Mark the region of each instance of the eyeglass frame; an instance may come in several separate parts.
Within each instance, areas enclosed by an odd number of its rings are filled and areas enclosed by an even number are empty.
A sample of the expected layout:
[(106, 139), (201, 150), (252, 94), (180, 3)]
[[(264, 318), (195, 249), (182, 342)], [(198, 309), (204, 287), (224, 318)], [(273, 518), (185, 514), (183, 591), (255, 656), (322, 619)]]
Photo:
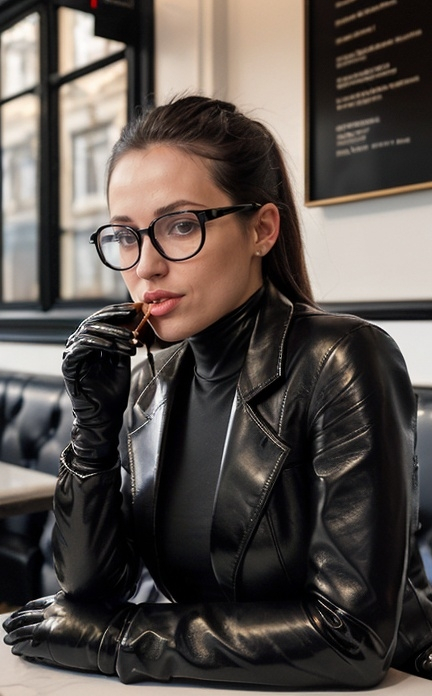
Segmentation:
[[(148, 236), (152, 245), (160, 255), (168, 261), (177, 262), (184, 261), (194, 257), (200, 252), (204, 245), (206, 238), (206, 230), (205, 223), (225, 216), (234, 213), (250, 211), (255, 211), (262, 207), (262, 204), (256, 203), (245, 204), (198, 210), (188, 210), (174, 211), (171, 213), (166, 213), (153, 219), (147, 228), (137, 229), (127, 225), (112, 223), (108, 223), (101, 226), (90, 236), (89, 243), (94, 244), (99, 257), (104, 265), (113, 270), (123, 272), (131, 269), (139, 263), (141, 256), (143, 241), (144, 236)], [(187, 213), (195, 215), (199, 222), (201, 230), (201, 242), (196, 251), (185, 257), (179, 259), (170, 257), (163, 251), (154, 234), (154, 227), (159, 220), (164, 218)], [(136, 261), (132, 264), (124, 268), (117, 268), (108, 263), (105, 258), (99, 242), (101, 232), (111, 227), (120, 227), (130, 232), (135, 236), (138, 246), (138, 256)]]

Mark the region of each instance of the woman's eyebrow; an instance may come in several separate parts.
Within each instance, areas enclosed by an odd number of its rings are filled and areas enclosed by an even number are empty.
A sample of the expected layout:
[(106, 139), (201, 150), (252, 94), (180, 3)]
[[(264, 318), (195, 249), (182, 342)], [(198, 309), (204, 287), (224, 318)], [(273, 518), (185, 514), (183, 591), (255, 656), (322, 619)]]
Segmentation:
[[(206, 205), (188, 200), (182, 199), (158, 208), (155, 210), (152, 219), (153, 219), (162, 215), (191, 208), (205, 208)], [(115, 215), (109, 220), (113, 224), (130, 224), (134, 221), (126, 214), (122, 215)]]
[(110, 218), (110, 222), (114, 224), (115, 223), (120, 223), (118, 224), (127, 223), (131, 223), (132, 221), (130, 217), (126, 215), (118, 215)]
[(155, 212), (156, 216), (162, 215), (167, 213), (179, 211), (187, 209), (191, 207), (201, 207), (205, 207), (203, 204), (189, 200), (184, 199), (180, 199), (173, 202), (157, 209)]

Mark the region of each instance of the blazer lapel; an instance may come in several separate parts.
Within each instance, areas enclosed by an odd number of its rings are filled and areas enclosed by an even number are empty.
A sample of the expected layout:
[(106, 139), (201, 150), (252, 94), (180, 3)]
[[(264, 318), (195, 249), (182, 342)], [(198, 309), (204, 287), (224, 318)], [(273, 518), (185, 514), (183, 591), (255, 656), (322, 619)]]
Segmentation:
[[(163, 456), (165, 433), (168, 415), (181, 370), (180, 366), (188, 345), (184, 343), (177, 348), (164, 363), (143, 391), (134, 407), (133, 426), (129, 433), (129, 457), (131, 473), (133, 509), (137, 534), (137, 540), (144, 558), (152, 566), (151, 571), (159, 574), (157, 567), (156, 523), (156, 501), (160, 475), (160, 467)], [(140, 536), (139, 530), (146, 530)]]
[(239, 568), (250, 539), (260, 519), (263, 507), (268, 497), (289, 449), (265, 428), (244, 403), (238, 401), (232, 418), (225, 449), (214, 508), (212, 532), (212, 563), (218, 581), (228, 599), (234, 600), (236, 584)]
[[(286, 336), (292, 312), (292, 304), (277, 293), (260, 313), (251, 341), (246, 361), (240, 379), (225, 446), (214, 509), (212, 533), (212, 561), (215, 574), (228, 599), (234, 600), (239, 569), (250, 540), (260, 520), (263, 509), (280, 470), (289, 452), (289, 447), (277, 437), (277, 429), (280, 413), (273, 413), (271, 427), (257, 408), (262, 391), (270, 388), (282, 378), (283, 356)], [(270, 295), (276, 292), (269, 288)]]

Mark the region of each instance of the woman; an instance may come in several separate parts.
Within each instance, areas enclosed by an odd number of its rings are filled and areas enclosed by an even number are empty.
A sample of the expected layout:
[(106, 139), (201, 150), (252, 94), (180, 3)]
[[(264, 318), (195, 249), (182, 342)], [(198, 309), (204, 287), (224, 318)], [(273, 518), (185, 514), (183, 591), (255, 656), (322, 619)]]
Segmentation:
[(85, 320), (67, 343), (62, 370), (75, 413), (71, 444), (63, 454), (55, 500), (54, 559), (62, 592), (30, 603), (6, 620), (7, 642), (16, 654), (63, 666), (118, 676), (123, 682), (181, 679), (280, 686), (288, 689), (367, 688), (379, 683), (391, 665), (432, 678), (432, 599), (416, 545), (415, 462), (415, 401), (401, 353), (385, 332), (355, 317), (330, 315), (315, 307), (306, 271), (298, 221), (281, 152), (267, 130), (226, 103), (201, 97), (186, 97), (154, 110), (126, 127), (111, 156), (108, 173), (108, 199), (111, 221), (92, 236), (103, 262), (122, 273), (133, 302), (149, 304), (151, 329), (165, 345), (143, 361), (130, 383), (130, 358), (137, 346), (132, 328), (138, 309), (132, 304), (111, 306)]

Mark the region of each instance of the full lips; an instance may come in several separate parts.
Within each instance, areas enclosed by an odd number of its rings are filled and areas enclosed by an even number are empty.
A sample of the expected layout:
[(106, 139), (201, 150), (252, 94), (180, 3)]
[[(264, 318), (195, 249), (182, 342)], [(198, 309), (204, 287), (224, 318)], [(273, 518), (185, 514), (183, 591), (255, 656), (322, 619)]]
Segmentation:
[(180, 296), (175, 296), (171, 297), (168, 297), (159, 301), (155, 301), (151, 306), (151, 312), (152, 316), (156, 317), (163, 316), (167, 314), (173, 310), (180, 302), (183, 298)]

